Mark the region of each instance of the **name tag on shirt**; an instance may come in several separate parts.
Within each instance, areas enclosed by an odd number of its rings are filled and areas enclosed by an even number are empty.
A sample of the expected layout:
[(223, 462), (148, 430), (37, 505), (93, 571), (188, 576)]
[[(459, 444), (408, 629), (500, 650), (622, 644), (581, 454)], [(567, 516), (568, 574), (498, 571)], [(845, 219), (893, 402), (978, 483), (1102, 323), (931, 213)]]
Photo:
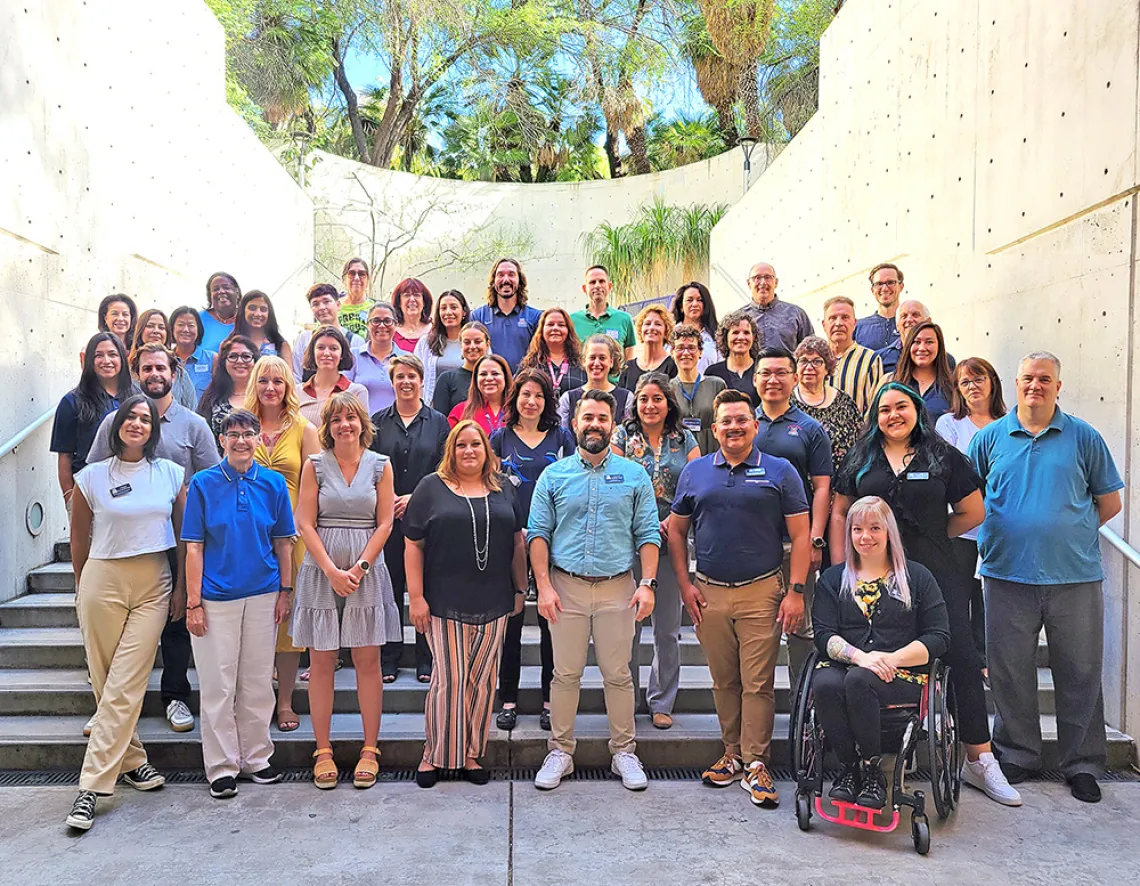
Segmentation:
[(194, 368), (195, 372), (200, 373), (205, 373), (210, 371), (210, 366), (206, 363), (195, 363)]
[(746, 477), (762, 477), (766, 476), (766, 469), (763, 467), (752, 467), (746, 469)]
[(922, 471), (924, 472), (908, 472), (907, 477), (908, 480), (924, 481), (930, 478), (929, 472)]
[(699, 432), (702, 428), (701, 420), (698, 418), (692, 417), (690, 418), (684, 418), (682, 422), (685, 429), (691, 432)]
[(126, 483), (110, 489), (110, 495), (114, 498), (122, 497), (132, 492), (132, 487), (130, 483)]
[(620, 474), (607, 474), (604, 478), (604, 482), (609, 485), (622, 484), (624, 481), (624, 477)]
[(745, 485), (757, 486), (770, 488), (773, 487), (773, 483), (767, 479), (756, 477), (745, 477)]

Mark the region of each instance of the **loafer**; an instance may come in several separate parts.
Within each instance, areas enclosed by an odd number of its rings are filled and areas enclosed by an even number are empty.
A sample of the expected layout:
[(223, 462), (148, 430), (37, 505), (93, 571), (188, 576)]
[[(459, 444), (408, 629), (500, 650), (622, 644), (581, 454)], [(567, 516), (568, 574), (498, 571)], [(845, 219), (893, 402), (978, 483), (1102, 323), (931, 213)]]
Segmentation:
[(1102, 793), (1095, 777), (1090, 773), (1079, 773), (1066, 780), (1070, 786), (1072, 796), (1077, 800), (1088, 803), (1096, 803), (1101, 801)]
[(518, 715), (517, 708), (503, 708), (496, 717), (496, 725), (499, 730), (510, 731), (514, 729), (517, 724)]
[(462, 776), (464, 780), (472, 784), (481, 786), (489, 783), (491, 772), (484, 768), (464, 768), (462, 771)]
[(439, 769), (431, 769), (425, 771), (417, 770), (415, 778), (417, 785), (421, 788), (431, 788), (435, 786), (439, 778)]
[(660, 712), (652, 714), (652, 724), (655, 728), (663, 730), (670, 729), (674, 722), (673, 718), (670, 714)]

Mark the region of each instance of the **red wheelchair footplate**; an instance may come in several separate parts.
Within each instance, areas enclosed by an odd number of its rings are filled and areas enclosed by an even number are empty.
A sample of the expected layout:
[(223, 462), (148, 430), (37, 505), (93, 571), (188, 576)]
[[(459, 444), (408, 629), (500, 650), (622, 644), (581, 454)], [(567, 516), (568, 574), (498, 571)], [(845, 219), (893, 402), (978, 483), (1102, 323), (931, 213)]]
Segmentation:
[(876, 816), (881, 815), (880, 811), (837, 800), (828, 801), (838, 809), (838, 816), (826, 810), (823, 799), (818, 794), (815, 799), (816, 812), (824, 819), (830, 822), (869, 831), (883, 833), (891, 832), (897, 828), (900, 817), (898, 807), (894, 808), (889, 824), (883, 825), (874, 823)]

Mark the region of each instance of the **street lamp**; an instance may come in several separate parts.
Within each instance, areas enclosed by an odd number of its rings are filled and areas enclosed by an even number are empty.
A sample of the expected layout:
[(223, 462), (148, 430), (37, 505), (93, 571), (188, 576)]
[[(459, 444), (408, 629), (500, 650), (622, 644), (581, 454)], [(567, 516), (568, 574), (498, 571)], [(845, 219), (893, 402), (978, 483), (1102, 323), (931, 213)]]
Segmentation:
[(312, 135), (307, 130), (301, 129), (295, 129), (291, 134), (291, 138), (298, 150), (298, 181), (301, 188), (305, 188), (305, 158), (307, 148), (312, 139)]
[(749, 135), (746, 135), (738, 137), (738, 143), (744, 155), (744, 182), (743, 189), (746, 194), (750, 183), (751, 163), (751, 157), (754, 150), (758, 143), (758, 139)]

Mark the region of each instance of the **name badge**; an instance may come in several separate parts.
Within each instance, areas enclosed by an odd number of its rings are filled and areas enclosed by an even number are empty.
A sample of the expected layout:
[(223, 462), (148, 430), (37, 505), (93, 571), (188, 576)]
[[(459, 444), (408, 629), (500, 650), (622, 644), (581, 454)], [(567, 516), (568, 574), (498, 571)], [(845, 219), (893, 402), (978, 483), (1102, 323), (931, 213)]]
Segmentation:
[(699, 418), (692, 417), (683, 419), (683, 427), (691, 432), (699, 432), (702, 428), (702, 424)]
[(113, 488), (110, 491), (112, 498), (117, 498), (122, 497), (132, 492), (132, 487), (130, 483), (126, 483)]
[(520, 316), (517, 321), (517, 326), (520, 328), (527, 328), (528, 324), (526, 319), (524, 316)]
[(930, 477), (929, 472), (922, 471), (924, 472), (910, 472), (906, 475), (908, 480), (920, 480), (922, 481), (929, 480)]
[(210, 366), (206, 363), (195, 363), (194, 368), (195, 372), (200, 373), (205, 373), (210, 371)]
[(604, 478), (604, 483), (611, 485), (621, 484), (625, 481), (623, 475), (619, 474), (607, 474)]
[(752, 467), (747, 469), (746, 470), (746, 477), (761, 477), (766, 476), (766, 469), (763, 467)]

